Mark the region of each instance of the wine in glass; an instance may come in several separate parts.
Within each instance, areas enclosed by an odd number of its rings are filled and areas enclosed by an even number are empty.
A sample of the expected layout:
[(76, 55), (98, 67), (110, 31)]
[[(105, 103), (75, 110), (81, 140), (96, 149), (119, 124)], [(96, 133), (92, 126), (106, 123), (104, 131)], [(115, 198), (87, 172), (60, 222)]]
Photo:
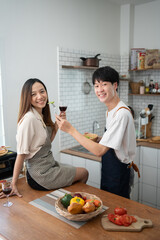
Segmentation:
[(2, 185), (2, 190), (4, 194), (5, 194), (7, 198), (7, 202), (3, 204), (3, 206), (8, 207), (12, 206), (13, 203), (9, 201), (9, 194), (10, 194), (12, 190), (11, 183), (9, 182), (3, 182)]
[(59, 108), (61, 112), (65, 112), (67, 109), (67, 104), (65, 103), (60, 102), (59, 107)]

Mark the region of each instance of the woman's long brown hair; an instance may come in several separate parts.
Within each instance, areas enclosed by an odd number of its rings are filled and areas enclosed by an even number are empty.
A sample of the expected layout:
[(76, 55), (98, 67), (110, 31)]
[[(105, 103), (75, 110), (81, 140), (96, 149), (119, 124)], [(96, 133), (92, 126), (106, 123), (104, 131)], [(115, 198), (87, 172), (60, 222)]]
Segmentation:
[[(36, 78), (30, 78), (32, 79), (28, 79), (24, 84), (22, 88), (20, 102), (18, 118), (18, 124), (23, 117), (30, 109), (32, 107), (31, 102), (32, 88), (33, 84), (37, 82), (41, 83), (44, 87), (46, 91), (47, 93), (47, 91), (46, 87), (42, 81)], [(49, 106), (48, 102), (48, 98), (47, 97), (47, 101), (46, 106), (42, 109), (43, 119), (46, 126), (51, 126), (53, 130), (54, 128), (54, 124), (51, 118), (51, 115)], [(48, 96), (48, 92), (47, 95)]]

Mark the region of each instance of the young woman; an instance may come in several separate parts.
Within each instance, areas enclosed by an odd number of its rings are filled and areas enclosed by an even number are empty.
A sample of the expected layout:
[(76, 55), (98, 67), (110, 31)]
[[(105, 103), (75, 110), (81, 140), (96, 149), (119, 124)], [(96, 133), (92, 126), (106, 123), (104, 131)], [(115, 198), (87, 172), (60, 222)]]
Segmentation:
[[(17, 138), (17, 156), (14, 168), (13, 176), (12, 181), (12, 190), (11, 195), (15, 194), (20, 197), (23, 196), (18, 192), (17, 185), (17, 180), (25, 160), (27, 172), (27, 181), (30, 186), (35, 189), (40, 190), (49, 190), (64, 187), (72, 184), (77, 181), (86, 182), (88, 178), (88, 171), (83, 168), (76, 168), (72, 166), (60, 163), (55, 160), (52, 154), (51, 147), (51, 143), (54, 139), (56, 135), (58, 128), (57, 124), (52, 122), (51, 117), (48, 101), (48, 97), (47, 90), (43, 82), (38, 79), (28, 79), (25, 83), (22, 89), (21, 96), (18, 120), (18, 126), (16, 140)], [(65, 113), (61, 111), (60, 116), (62, 119), (66, 118)]]

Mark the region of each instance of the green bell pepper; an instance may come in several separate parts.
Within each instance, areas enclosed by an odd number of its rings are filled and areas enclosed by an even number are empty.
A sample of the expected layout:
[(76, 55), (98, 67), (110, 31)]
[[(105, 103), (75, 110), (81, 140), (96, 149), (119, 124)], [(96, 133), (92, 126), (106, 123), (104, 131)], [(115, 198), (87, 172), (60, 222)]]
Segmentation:
[(71, 194), (67, 194), (67, 192), (61, 200), (62, 205), (66, 208), (70, 205), (70, 201), (73, 197), (72, 198)]

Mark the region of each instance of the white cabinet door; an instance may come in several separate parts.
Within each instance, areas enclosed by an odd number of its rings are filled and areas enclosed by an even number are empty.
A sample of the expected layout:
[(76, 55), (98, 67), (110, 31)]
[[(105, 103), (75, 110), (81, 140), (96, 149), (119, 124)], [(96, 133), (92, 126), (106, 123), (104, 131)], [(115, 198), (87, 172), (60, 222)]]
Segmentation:
[(61, 153), (60, 154), (60, 161), (61, 163), (73, 165), (72, 160), (72, 155)]
[(157, 208), (160, 209), (160, 149), (158, 149), (158, 157), (157, 162), (158, 160), (158, 166), (157, 171), (158, 179), (157, 194)]
[(86, 159), (84, 158), (79, 157), (75, 156), (72, 156), (72, 158), (73, 166), (77, 167), (81, 167), (86, 168)]
[[(137, 172), (134, 171), (134, 180), (133, 185), (131, 189), (131, 191), (130, 198), (135, 201), (138, 201), (139, 199), (139, 193), (138, 195), (139, 191), (139, 180)], [(136, 150), (136, 155), (134, 161), (134, 162), (137, 166), (139, 169), (139, 159), (140, 151), (140, 147), (137, 147)]]
[(87, 184), (95, 187), (100, 188), (101, 172), (101, 162), (96, 161), (80, 157), (63, 153), (60, 153), (60, 162), (65, 164), (69, 164), (76, 167), (83, 167), (87, 169), (89, 173), (89, 177), (87, 183)]
[(158, 154), (158, 149), (146, 147), (141, 147), (140, 158), (140, 169), (141, 175), (139, 187), (139, 201), (144, 204), (154, 207), (157, 207), (158, 203), (157, 201), (158, 199)]
[(89, 174), (89, 176), (87, 184), (88, 184), (95, 187), (100, 188), (101, 171), (101, 163), (96, 161), (94, 161), (87, 159), (86, 164), (86, 169), (88, 170)]

